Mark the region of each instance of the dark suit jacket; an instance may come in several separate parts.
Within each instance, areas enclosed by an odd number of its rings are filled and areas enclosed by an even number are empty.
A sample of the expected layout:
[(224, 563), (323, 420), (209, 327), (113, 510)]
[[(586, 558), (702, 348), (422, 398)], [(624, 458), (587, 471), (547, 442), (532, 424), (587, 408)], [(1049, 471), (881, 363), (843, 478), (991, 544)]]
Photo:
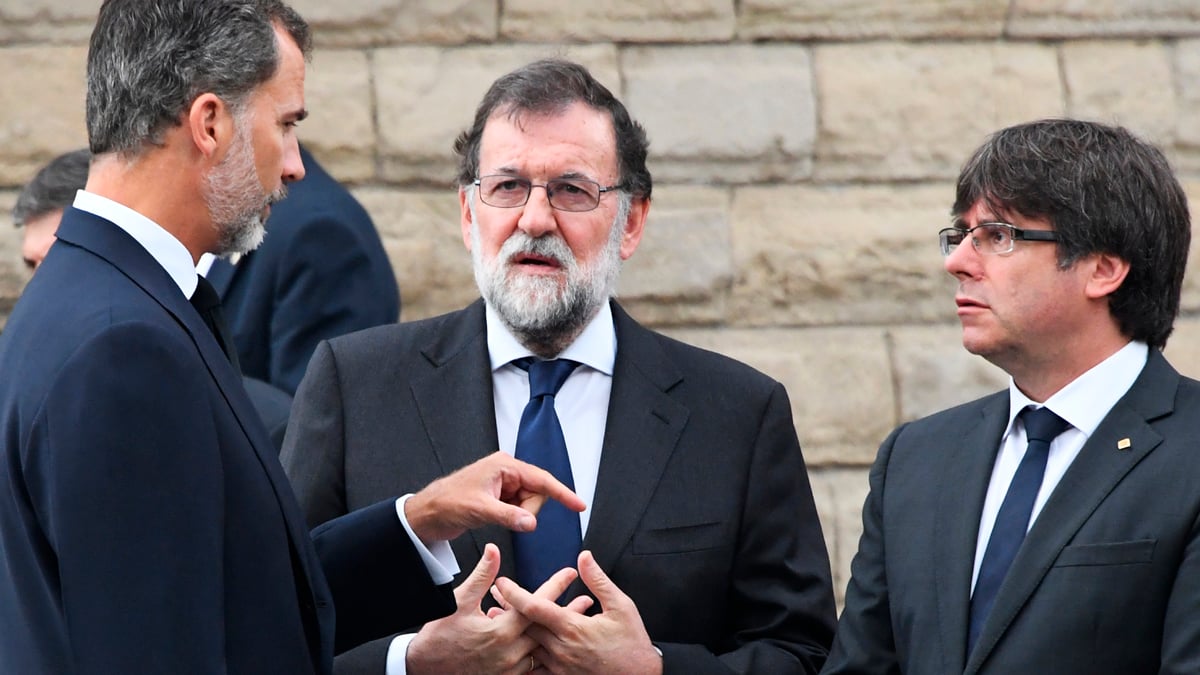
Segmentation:
[(1180, 376), (1155, 349), (1130, 391), (1113, 408), (1073, 462), (1034, 523), (997, 596), (974, 653), (967, 659), (966, 648), (970, 587), (980, 513), (1010, 405), (1005, 391), (900, 427), (884, 443), (870, 474), (871, 489), (864, 508), (864, 529), (834, 647), (825, 672), (933, 674), (968, 673), (1140, 674), (1141, 673), (1200, 673), (1200, 383)]
[[(275, 454), (238, 378), (205, 325), (168, 275), (144, 249), (111, 222), (68, 208), (58, 232), (58, 241), (18, 302), (0, 341), (0, 446), (4, 464), (0, 490), (0, 673), (306, 673), (330, 671), (334, 652), (397, 629), (415, 618), (453, 611), (449, 587), (434, 587), (387, 499), (310, 534)], [(335, 637), (334, 600), (341, 611)]]
[(394, 272), (372, 220), (355, 198), (320, 166), (304, 148), (300, 150), (307, 177), (289, 185), (288, 197), (272, 207), (263, 244), (233, 265), (223, 259), (216, 260), (207, 277), (219, 293), (234, 337), (243, 373), (294, 394), (316, 345), (323, 340), (368, 327), (396, 322), (401, 306)]
[[(583, 544), (619, 587), (636, 602), (651, 638), (662, 649), (666, 672), (814, 673), (823, 661), (835, 621), (829, 564), (785, 390), (782, 385), (733, 360), (674, 341), (640, 326), (613, 304), (618, 347), (607, 424), (591, 519)], [(498, 449), (483, 303), (479, 301), (465, 310), (429, 320), (367, 330), (320, 345), (296, 398), (282, 458), (310, 524), (323, 522), (397, 491), (408, 492)], [(463, 570), (472, 570), (489, 540), (501, 548), (502, 574), (513, 575), (511, 536), (494, 528), (466, 535), (453, 543)], [(345, 669), (378, 672), (382, 651), (353, 654), (359, 665)], [(578, 581), (569, 594), (586, 592)]]

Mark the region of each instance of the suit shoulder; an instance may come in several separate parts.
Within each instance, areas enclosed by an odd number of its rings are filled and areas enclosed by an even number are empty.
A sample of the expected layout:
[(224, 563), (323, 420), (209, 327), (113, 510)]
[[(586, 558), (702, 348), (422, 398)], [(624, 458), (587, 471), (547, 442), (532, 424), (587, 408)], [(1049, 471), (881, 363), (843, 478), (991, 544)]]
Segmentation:
[[(381, 350), (400, 355), (418, 353), (429, 344), (442, 339), (448, 334), (458, 331), (461, 327), (466, 309), (419, 320), (377, 326), (353, 332), (328, 340), (330, 347), (339, 359), (368, 357), (379, 358)], [(485, 331), (480, 321), (479, 332)]]

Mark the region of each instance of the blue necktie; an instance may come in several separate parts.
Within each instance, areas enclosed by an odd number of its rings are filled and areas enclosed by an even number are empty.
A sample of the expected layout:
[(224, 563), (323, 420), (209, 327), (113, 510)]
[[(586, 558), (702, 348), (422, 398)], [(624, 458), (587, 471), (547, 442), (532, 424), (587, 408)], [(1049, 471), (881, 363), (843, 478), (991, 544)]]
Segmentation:
[[(515, 451), (516, 458), (543, 468), (569, 488), (574, 490), (573, 478), (564, 437), (554, 405), (554, 397), (570, 374), (579, 364), (568, 360), (541, 361), (530, 358), (515, 360), (515, 365), (529, 372), (530, 396), (519, 423)], [(554, 573), (565, 567), (575, 567), (581, 547), (581, 527), (578, 515), (554, 500), (548, 500), (537, 514), (537, 526), (534, 532), (514, 534), (513, 542), (517, 581), (526, 589), (534, 591)]]
[(1033, 506), (1042, 483), (1051, 442), (1071, 425), (1047, 408), (1026, 407), (1019, 415), (1023, 421), (1027, 438), (1027, 448), (998, 513), (989, 539), (971, 600), (968, 639), (968, 656), (974, 648), (984, 623), (994, 604), (997, 593), (1026, 535)]

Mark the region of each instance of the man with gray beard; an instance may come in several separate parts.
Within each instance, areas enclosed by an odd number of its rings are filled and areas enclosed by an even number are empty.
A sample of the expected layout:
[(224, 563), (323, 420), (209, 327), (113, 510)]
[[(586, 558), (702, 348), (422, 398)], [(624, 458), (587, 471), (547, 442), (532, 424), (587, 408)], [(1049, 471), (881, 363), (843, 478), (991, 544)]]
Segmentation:
[[(616, 98), (579, 64), (544, 59), (505, 75), (492, 85), (457, 144), (462, 238), (471, 255), (482, 300), (449, 315), (400, 325), (374, 328), (320, 344), (298, 391), (281, 459), (311, 524), (318, 525), (397, 491), (402, 492), (493, 452), (535, 457), (588, 503), (579, 515), (546, 505), (533, 536), (487, 528), (452, 542), (458, 559), (478, 572), (456, 588), (457, 613), (413, 629), (417, 632), (352, 650), (334, 664), (340, 673), (380, 673), (385, 664), (414, 674), (462, 672), (639, 673), (680, 672), (815, 673), (823, 662), (834, 631), (834, 606), (828, 559), (784, 387), (742, 363), (668, 339), (639, 325), (612, 299), (621, 265), (639, 247), (652, 194), (645, 133)], [(529, 592), (561, 568), (577, 568), (580, 578), (558, 599)]]
[[(307, 23), (279, 0), (104, 0), (90, 42), (87, 71), (87, 124), (92, 162), (85, 186), (62, 216), (55, 243), (15, 306), (0, 344), (0, 673), (329, 673), (334, 653), (455, 609), (449, 582), (458, 570), (446, 541), (473, 527), (492, 523), (529, 532), (547, 495), (578, 511), (585, 505), (547, 472), (497, 452), (405, 496), (391, 495), (309, 533), (272, 446), (232, 364), (215, 293), (194, 269), (200, 255), (247, 251), (261, 241), (264, 217), (287, 183), (305, 174), (293, 128), (305, 116), (304, 73), (311, 42)], [(550, 579), (538, 593), (556, 597), (575, 577), (570, 571)]]

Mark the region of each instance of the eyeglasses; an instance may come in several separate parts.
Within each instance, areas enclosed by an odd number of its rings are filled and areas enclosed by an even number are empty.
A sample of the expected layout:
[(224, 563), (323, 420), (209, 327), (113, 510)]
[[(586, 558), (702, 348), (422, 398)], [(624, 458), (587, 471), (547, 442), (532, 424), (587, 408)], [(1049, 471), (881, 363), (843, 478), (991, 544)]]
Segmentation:
[(584, 212), (596, 209), (603, 193), (623, 189), (623, 184), (604, 187), (592, 180), (575, 178), (551, 180), (544, 184), (533, 184), (527, 179), (509, 175), (491, 175), (481, 177), (474, 181), (474, 185), (478, 187), (481, 201), (490, 206), (502, 208), (515, 208), (526, 204), (534, 187), (540, 187), (546, 190), (548, 202), (553, 209), (570, 212)]
[(1016, 240), (1053, 242), (1059, 240), (1055, 231), (1019, 229), (1010, 224), (998, 222), (979, 223), (975, 228), (950, 227), (939, 230), (939, 238), (941, 251), (944, 256), (949, 256), (965, 238), (969, 235), (976, 251), (986, 254), (1006, 255), (1013, 252)]

